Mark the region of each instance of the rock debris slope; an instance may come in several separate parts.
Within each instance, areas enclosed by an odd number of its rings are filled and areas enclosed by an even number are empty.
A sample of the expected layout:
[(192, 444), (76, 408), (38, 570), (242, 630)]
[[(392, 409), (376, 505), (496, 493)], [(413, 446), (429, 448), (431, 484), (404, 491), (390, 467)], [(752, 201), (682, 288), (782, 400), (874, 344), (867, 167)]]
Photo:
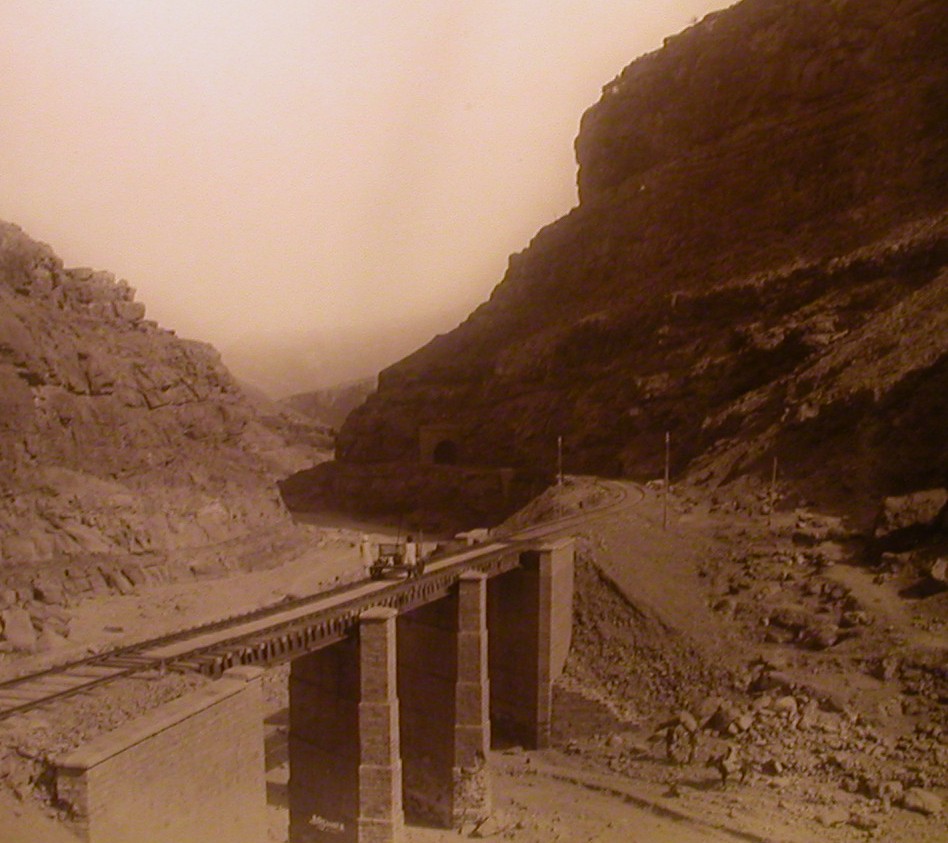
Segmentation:
[(625, 68), (584, 116), (577, 142), (579, 206), (539, 232), (524, 251), (511, 257), (508, 271), (489, 299), (462, 324), (380, 374), (379, 390), (351, 415), (338, 437), (337, 459), (353, 464), (415, 458), (419, 428), (440, 422), (454, 425), (472, 462), (533, 468), (555, 465), (557, 436), (563, 435), (566, 470), (646, 478), (660, 475), (665, 430), (673, 434), (673, 470), (718, 483), (743, 472), (768, 472), (775, 455), (789, 479), (805, 482), (813, 496), (855, 502), (942, 484), (948, 468), (944, 422), (948, 415), (948, 24), (941, 0), (747, 0), (701, 21)]
[[(129, 285), (106, 272), (65, 268), (52, 251), (5, 222), (0, 225), (0, 570), (6, 587), (1, 606), (43, 596), (21, 580), (47, 568), (56, 573), (46, 584), (47, 602), (55, 602), (62, 589), (124, 588), (138, 583), (145, 562), (195, 562), (185, 553), (290, 524), (276, 490), (276, 478), (306, 462), (265, 426), (209, 345), (180, 339), (149, 320)], [(120, 560), (125, 568), (102, 568), (107, 560)]]

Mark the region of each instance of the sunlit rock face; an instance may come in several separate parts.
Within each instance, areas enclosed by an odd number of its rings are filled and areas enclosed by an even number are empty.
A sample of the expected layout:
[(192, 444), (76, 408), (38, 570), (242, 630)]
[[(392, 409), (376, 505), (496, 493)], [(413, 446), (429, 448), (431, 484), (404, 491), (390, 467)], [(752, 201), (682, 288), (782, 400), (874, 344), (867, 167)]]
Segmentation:
[(107, 272), (65, 268), (50, 248), (32, 240), (16, 226), (0, 223), (0, 573), (44, 563), (76, 564), (106, 557), (172, 555), (186, 565), (188, 549), (217, 544), (289, 521), (276, 490), (276, 476), (299, 467), (281, 440), (263, 426), (210, 345), (182, 340), (145, 319), (145, 306), (134, 300), (134, 290)]
[(940, 0), (748, 0), (705, 19), (626, 68), (585, 115), (577, 142), (580, 206), (543, 230), (516, 256), (490, 298), (461, 325), (382, 373), (377, 393), (352, 414), (338, 437), (338, 458), (355, 463), (418, 457), (418, 431), (428, 424), (451, 423), (472, 463), (550, 468), (562, 435), (565, 469), (646, 478), (660, 475), (665, 431), (671, 431), (673, 471), (715, 482), (780, 461), (783, 477), (804, 479), (813, 492), (869, 496), (941, 484), (948, 468), (944, 434), (948, 383), (948, 21)]
[(301, 413), (319, 422), (334, 428), (340, 427), (350, 412), (362, 403), (376, 388), (376, 377), (348, 382), (335, 387), (294, 394), (281, 400), (278, 405), (291, 411)]

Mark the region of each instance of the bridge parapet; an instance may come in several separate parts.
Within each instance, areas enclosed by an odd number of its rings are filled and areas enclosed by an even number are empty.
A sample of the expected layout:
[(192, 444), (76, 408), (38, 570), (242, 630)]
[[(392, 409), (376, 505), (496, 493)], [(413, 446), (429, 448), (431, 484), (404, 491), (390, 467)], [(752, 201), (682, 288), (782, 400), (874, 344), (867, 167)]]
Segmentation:
[(223, 680), (165, 705), (148, 714), (92, 741), (57, 761), (57, 798), (70, 808), (74, 830), (85, 843), (130, 843), (147, 840), (151, 843), (259, 843), (267, 834), (262, 708), (259, 678), (263, 671), (254, 667), (231, 670)]

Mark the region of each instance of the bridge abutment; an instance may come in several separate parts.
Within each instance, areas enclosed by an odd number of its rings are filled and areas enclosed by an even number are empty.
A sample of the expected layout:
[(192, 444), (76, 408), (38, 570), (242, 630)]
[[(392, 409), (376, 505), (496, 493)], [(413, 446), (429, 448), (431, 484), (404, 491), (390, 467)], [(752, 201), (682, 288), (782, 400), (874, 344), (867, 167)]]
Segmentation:
[(220, 680), (162, 706), (145, 715), (92, 740), (60, 760), (57, 766), (57, 798), (69, 808), (73, 830), (86, 843), (127, 843), (146, 840), (152, 843), (256, 843), (267, 837), (263, 720), (259, 668), (241, 667), (230, 670)]

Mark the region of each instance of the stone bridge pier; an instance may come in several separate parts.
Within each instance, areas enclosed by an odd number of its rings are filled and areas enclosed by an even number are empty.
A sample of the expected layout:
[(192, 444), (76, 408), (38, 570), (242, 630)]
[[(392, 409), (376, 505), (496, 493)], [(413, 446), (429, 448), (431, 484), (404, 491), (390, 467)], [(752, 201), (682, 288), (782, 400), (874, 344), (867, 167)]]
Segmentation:
[(494, 576), (477, 572), (466, 572), (447, 596), (403, 612), (384, 608), (369, 609), (361, 615), (358, 635), (293, 660), (290, 677), (289, 798), (291, 843), (395, 843), (403, 839), (404, 818), (450, 828), (490, 813), (491, 797), (487, 760), (492, 734), (534, 749), (549, 744), (552, 683), (562, 670), (570, 643), (573, 575), (572, 539), (522, 552), (517, 568)]

